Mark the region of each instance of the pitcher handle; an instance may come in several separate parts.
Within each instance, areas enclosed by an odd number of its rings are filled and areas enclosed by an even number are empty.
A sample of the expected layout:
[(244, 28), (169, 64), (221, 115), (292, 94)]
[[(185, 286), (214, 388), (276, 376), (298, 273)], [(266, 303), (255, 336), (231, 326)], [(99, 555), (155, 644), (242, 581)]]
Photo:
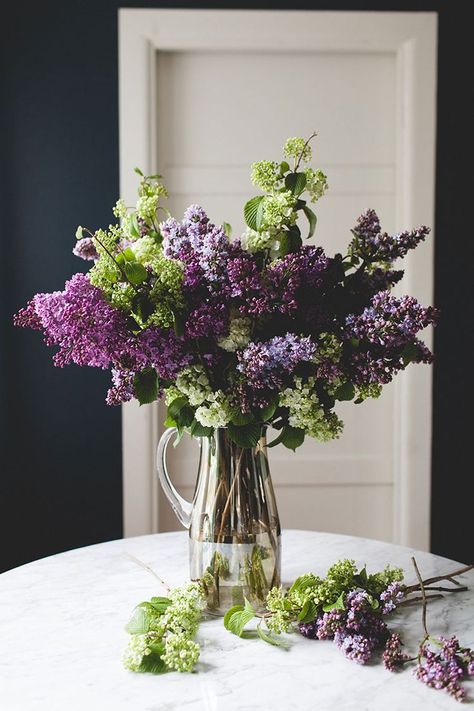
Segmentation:
[(192, 511), (192, 503), (183, 498), (176, 489), (171, 480), (168, 471), (166, 463), (166, 453), (169, 442), (172, 436), (177, 433), (177, 427), (170, 427), (163, 432), (158, 444), (156, 458), (156, 467), (159, 480), (164, 492), (174, 511), (178, 519), (185, 528), (189, 528), (191, 523)]

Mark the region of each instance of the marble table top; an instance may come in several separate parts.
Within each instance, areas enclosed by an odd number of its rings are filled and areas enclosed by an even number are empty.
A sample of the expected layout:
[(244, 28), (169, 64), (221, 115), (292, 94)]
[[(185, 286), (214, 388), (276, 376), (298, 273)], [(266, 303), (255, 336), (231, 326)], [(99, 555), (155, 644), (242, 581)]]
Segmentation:
[[(396, 711), (456, 709), (458, 704), (443, 692), (430, 690), (409, 673), (391, 674), (379, 664), (360, 666), (345, 659), (333, 643), (308, 640), (296, 634), (290, 636), (291, 648), (286, 651), (255, 640), (243, 640), (224, 630), (221, 618), (203, 622), (198, 636), (202, 649), (197, 674), (170, 673), (157, 676), (124, 671), (120, 662), (128, 637), (123, 629), (136, 603), (161, 593), (153, 576), (130, 560), (128, 553), (149, 564), (171, 587), (185, 581), (187, 573), (187, 532), (175, 532), (120, 540), (79, 549), (37, 561), (0, 575), (0, 710), (5, 711), (221, 711), (307, 711), (315, 709), (319, 711)], [(329, 564), (348, 556), (376, 571), (388, 562), (406, 569), (408, 582), (415, 581), (410, 562), (411, 549), (371, 540), (317, 532), (285, 531), (283, 535), (283, 580), (288, 581), (307, 571), (324, 574)], [(472, 588), (468, 592), (429, 603), (428, 622), (432, 635), (458, 634), (465, 645), (474, 646), (474, 572), (464, 575), (462, 580)], [(402, 633), (409, 650), (414, 650), (421, 635), (421, 610), (417, 606), (393, 618), (392, 627)], [(459, 565), (431, 554), (415, 552), (423, 577), (454, 570)], [(469, 697), (474, 698), (474, 683), (467, 683)]]

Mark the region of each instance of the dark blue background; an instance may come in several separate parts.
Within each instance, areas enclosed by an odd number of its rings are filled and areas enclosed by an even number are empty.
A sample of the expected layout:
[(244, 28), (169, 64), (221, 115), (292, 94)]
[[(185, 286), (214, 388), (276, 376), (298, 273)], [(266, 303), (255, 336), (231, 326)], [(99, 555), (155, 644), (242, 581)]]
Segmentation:
[[(0, 176), (2, 246), (1, 255), (1, 409), (0, 570), (52, 553), (121, 536), (122, 507), (120, 409), (106, 407), (104, 399), (109, 374), (81, 368), (53, 369), (50, 354), (37, 333), (12, 329), (11, 316), (34, 292), (61, 289), (66, 277), (81, 267), (71, 252), (77, 222), (95, 227), (110, 223), (110, 208), (118, 197), (117, 7), (224, 7), (257, 8), (256, 3), (123, 3), (112, 0), (50, 0), (38, 2), (19, 0), (10, 6), (7, 21), (3, 15), (1, 140), (3, 149)], [(441, 323), (436, 332), (436, 364), (434, 372), (432, 543), (433, 551), (465, 561), (472, 559), (472, 498), (468, 495), (471, 476), (471, 421), (468, 395), (472, 393), (472, 259), (471, 213), (472, 107), (467, 104), (471, 89), (471, 27), (461, 3), (451, 2), (259, 2), (258, 7), (271, 9), (440, 10), (437, 209), (436, 218), (436, 305), (442, 309)]]

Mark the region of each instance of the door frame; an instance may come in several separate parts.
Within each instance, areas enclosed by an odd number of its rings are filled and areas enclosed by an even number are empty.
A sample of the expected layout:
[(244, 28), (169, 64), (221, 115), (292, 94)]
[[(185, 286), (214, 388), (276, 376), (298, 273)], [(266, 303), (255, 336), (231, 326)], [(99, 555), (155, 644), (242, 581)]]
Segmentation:
[[(119, 103), (120, 193), (128, 204), (134, 204), (137, 180), (132, 168), (138, 166), (149, 174), (156, 172), (156, 53), (160, 51), (248, 50), (311, 51), (394, 52), (396, 56), (397, 77), (396, 156), (396, 223), (400, 228), (418, 224), (434, 224), (437, 51), (437, 12), (295, 11), (151, 9), (119, 9)], [(396, 379), (394, 477), (394, 542), (429, 551), (430, 533), (432, 403), (432, 368), (409, 369)], [(125, 537), (159, 531), (159, 494), (155, 474), (154, 455), (162, 421), (158, 404), (140, 408), (134, 401), (122, 406), (123, 500)], [(415, 251), (408, 256), (405, 266), (404, 289), (408, 294), (414, 290), (423, 303), (432, 303), (434, 290), (434, 238), (432, 234), (421, 254)], [(433, 337), (429, 333), (425, 340), (431, 346)]]

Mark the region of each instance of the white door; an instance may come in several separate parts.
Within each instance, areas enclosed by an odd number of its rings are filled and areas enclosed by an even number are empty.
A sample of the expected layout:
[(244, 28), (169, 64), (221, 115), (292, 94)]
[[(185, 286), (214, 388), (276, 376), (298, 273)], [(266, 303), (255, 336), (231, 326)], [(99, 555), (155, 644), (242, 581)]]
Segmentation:
[[(121, 10), (121, 177), (127, 200), (133, 199), (133, 179), (126, 172), (141, 160), (144, 168), (162, 172), (170, 192), (169, 209), (178, 219), (190, 203), (201, 203), (214, 223), (230, 222), (235, 235), (243, 231), (242, 206), (254, 191), (249, 179), (249, 163), (261, 159), (280, 159), (281, 146), (289, 135), (307, 136), (315, 129), (319, 135), (312, 145), (315, 165), (329, 176), (330, 192), (317, 205), (318, 225), (313, 241), (319, 243), (330, 254), (345, 251), (357, 216), (367, 207), (374, 207), (389, 232), (433, 221), (433, 156), (434, 156), (435, 14)], [(386, 388), (378, 401), (370, 401), (360, 406), (341, 403), (339, 411), (346, 425), (341, 440), (324, 444), (308, 441), (294, 454), (280, 447), (269, 454), (283, 527), (316, 529), (409, 543), (428, 548), (430, 455), (431, 383), (429, 369), (419, 367)], [(153, 481), (153, 447), (158, 433), (159, 415), (132, 405), (124, 409), (124, 476), (126, 534), (179, 528), (165, 497), (160, 496)], [(412, 256), (401, 288), (430, 303), (432, 293), (432, 243), (421, 246)], [(198, 449), (193, 441), (183, 441), (170, 459), (175, 481), (185, 497), (192, 498)], [(146, 69), (146, 81), (135, 74), (142, 90), (132, 87), (134, 68)], [(146, 134), (139, 142), (135, 136), (147, 120)], [(140, 101), (133, 117), (129, 100)]]

